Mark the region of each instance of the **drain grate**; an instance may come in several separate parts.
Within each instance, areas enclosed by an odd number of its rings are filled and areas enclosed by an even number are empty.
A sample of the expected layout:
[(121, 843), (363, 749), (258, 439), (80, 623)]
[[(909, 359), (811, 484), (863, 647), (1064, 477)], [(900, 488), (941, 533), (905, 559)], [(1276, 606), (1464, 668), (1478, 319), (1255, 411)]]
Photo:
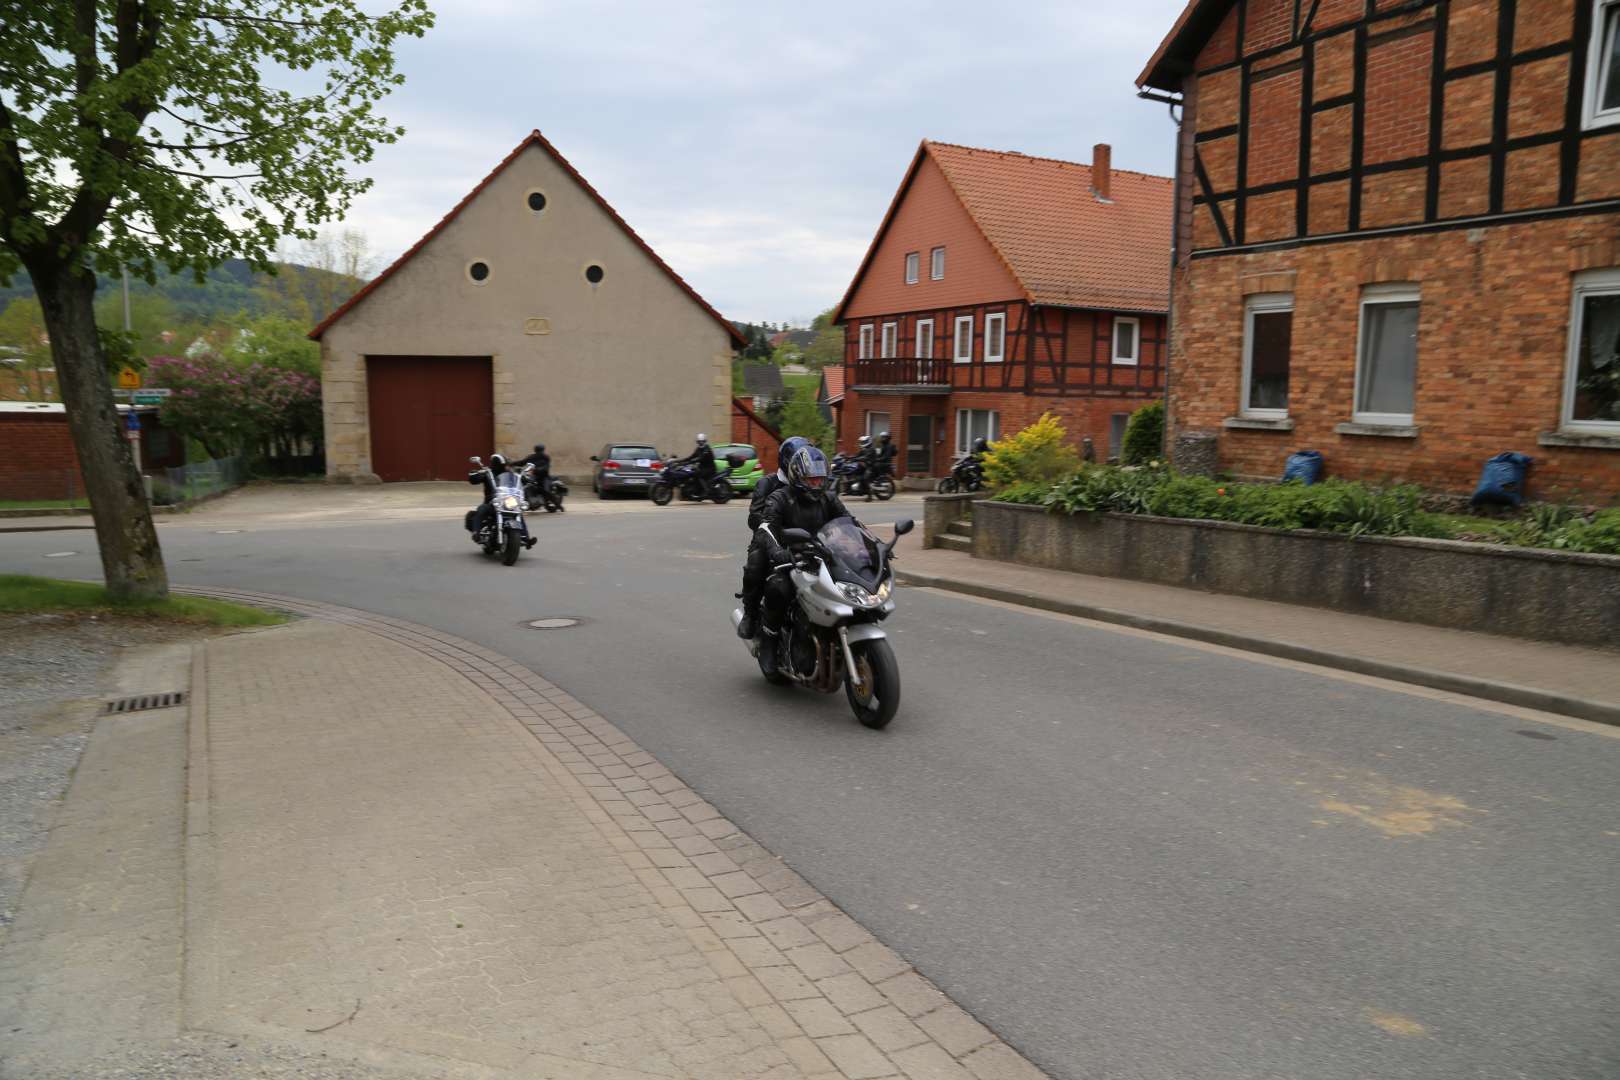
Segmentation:
[(185, 703), (187, 695), (183, 690), (166, 693), (139, 695), (108, 701), (104, 709), (104, 714), (121, 714), (133, 712), (176, 707)]

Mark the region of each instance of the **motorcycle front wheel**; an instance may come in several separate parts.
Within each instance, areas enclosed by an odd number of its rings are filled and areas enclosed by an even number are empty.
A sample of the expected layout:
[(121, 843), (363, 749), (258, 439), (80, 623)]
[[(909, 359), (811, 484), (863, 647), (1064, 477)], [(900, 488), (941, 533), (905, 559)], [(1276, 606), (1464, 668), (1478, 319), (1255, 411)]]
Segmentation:
[(851, 645), (851, 650), (862, 684), (858, 691), (852, 673), (846, 673), (846, 696), (852, 710), (862, 725), (878, 731), (887, 726), (897, 712), (900, 699), (900, 682), (897, 662), (887, 641), (879, 639)]
[(667, 484), (655, 484), (649, 490), (649, 497), (654, 504), (660, 506), (667, 506), (672, 500), (675, 491), (672, 486)]
[(502, 548), (502, 561), (504, 565), (509, 566), (514, 565), (518, 558), (522, 548), (522, 539), (514, 528), (506, 532)]
[(952, 494), (957, 492), (958, 488), (957, 481), (952, 477), (945, 477), (940, 480), (937, 485), (937, 492), (943, 494)]
[(896, 489), (894, 481), (887, 477), (881, 477), (871, 482), (871, 492), (881, 501), (887, 501), (893, 497)]

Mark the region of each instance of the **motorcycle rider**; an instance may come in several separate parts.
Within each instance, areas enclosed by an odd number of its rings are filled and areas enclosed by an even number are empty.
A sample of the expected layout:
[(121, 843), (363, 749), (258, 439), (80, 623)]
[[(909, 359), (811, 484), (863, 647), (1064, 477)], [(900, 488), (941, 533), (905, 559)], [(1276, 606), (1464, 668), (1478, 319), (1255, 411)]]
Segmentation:
[(982, 475), (982, 459), (989, 449), (987, 439), (983, 436), (979, 436), (974, 440), (963, 467), (970, 469), (976, 474)]
[(857, 440), (857, 449), (850, 461), (857, 466), (858, 471), (851, 476), (850, 493), (854, 493), (856, 486), (863, 488), (872, 475), (875, 466), (877, 452), (870, 435), (861, 435)]
[[(550, 471), (551, 465), (551, 458), (546, 452), (544, 444), (536, 443), (533, 448), (533, 453), (516, 464), (533, 466), (532, 486), (537, 489), (543, 500), (550, 500), (552, 480)], [(564, 509), (560, 505), (557, 509)]]
[(778, 452), (779, 469), (758, 481), (750, 501), (748, 524), (751, 534), (742, 581), (742, 591), (736, 595), (743, 600), (744, 617), (738, 628), (738, 636), (746, 640), (753, 638), (757, 631), (758, 617), (763, 588), (771, 567), (767, 545), (758, 531), (769, 496), (787, 484), (786, 465), (800, 449), (810, 445), (808, 438), (793, 436), (783, 441)]
[(881, 476), (893, 476), (893, 463), (898, 455), (898, 447), (892, 441), (891, 433), (884, 431), (879, 434), (879, 445), (874, 448), (874, 466), (869, 473), (869, 479)]
[[(781, 539), (786, 529), (802, 529), (814, 535), (831, 520), (851, 515), (837, 494), (828, 488), (827, 458), (818, 448), (807, 446), (799, 449), (785, 465), (786, 485), (777, 489), (767, 498), (758, 531), (763, 538), (770, 567), (791, 562), (791, 556)], [(759, 621), (761, 658), (768, 667), (773, 663), (776, 637), (793, 594), (793, 585), (784, 575), (772, 574), (765, 584), (762, 600), (762, 617)]]
[(493, 501), (496, 493), (496, 478), (506, 470), (507, 465), (503, 455), (496, 453), (491, 455), (487, 467), (469, 471), (468, 478), (469, 484), (483, 484), (483, 500), (476, 512), (473, 529), (474, 534), (487, 525), (494, 513)]
[(670, 464), (675, 467), (691, 465), (695, 467), (696, 477), (704, 494), (709, 491), (717, 472), (714, 453), (705, 434), (699, 433), (696, 437), (696, 444), (693, 453)]

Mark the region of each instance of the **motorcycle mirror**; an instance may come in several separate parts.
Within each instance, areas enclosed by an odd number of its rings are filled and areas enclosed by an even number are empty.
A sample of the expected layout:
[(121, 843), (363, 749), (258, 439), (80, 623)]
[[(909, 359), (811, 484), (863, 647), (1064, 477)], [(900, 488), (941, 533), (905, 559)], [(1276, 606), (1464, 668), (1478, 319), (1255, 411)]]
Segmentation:
[(783, 531), (783, 539), (788, 544), (807, 544), (813, 541), (813, 536), (806, 530), (789, 528)]
[(894, 533), (896, 537), (905, 535), (913, 530), (915, 522), (911, 519), (901, 519), (894, 524)]

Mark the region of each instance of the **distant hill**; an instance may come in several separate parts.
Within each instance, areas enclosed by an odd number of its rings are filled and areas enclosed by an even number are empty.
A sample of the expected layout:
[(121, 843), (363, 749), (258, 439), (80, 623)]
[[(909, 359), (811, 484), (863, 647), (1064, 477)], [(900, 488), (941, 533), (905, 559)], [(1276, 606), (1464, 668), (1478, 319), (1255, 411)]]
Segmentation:
[[(209, 324), (244, 312), (251, 317), (274, 312), (302, 316), (296, 300), (301, 297), (312, 325), (322, 319), (364, 284), (363, 280), (327, 270), (290, 263), (277, 263), (277, 277), (254, 271), (247, 262), (235, 258), (208, 272), (201, 284), (190, 274), (160, 274), (154, 286), (132, 276), (130, 285), (131, 297), (154, 292), (164, 295), (180, 318)], [(20, 273), (7, 285), (0, 285), (0, 311), (15, 298), (31, 296), (35, 292), (26, 273)], [(101, 276), (97, 295), (120, 289), (120, 278)]]

